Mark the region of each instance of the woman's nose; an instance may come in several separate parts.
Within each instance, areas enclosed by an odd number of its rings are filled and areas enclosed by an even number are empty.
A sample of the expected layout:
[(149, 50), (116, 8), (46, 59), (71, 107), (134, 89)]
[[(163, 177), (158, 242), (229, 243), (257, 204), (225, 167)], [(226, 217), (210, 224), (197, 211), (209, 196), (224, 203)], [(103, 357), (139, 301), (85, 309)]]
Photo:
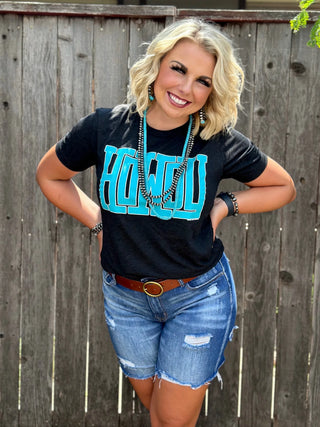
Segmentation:
[(193, 85), (192, 79), (187, 78), (186, 77), (180, 86), (181, 93), (183, 93), (185, 95), (189, 95), (192, 91), (192, 83)]

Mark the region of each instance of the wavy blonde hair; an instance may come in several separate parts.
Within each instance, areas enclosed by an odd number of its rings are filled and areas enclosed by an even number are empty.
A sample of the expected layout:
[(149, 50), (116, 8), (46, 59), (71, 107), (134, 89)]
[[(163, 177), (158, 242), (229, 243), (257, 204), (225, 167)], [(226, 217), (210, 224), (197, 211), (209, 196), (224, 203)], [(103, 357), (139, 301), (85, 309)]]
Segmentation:
[[(238, 115), (238, 106), (240, 106), (240, 97), (243, 87), (244, 73), (236, 57), (230, 40), (213, 25), (197, 19), (185, 19), (176, 22), (162, 30), (150, 43), (144, 56), (133, 65), (130, 71), (129, 99), (136, 104), (136, 108), (139, 114), (143, 116), (143, 111), (151, 105), (148, 94), (148, 88), (157, 78), (162, 58), (182, 39), (188, 39), (197, 43), (208, 52), (212, 54), (216, 61), (212, 78), (212, 90), (203, 108), (206, 115), (206, 121), (200, 133), (201, 138), (207, 140), (219, 132), (235, 126)], [(194, 114), (195, 123), (194, 134), (198, 133), (200, 126), (199, 114)]]

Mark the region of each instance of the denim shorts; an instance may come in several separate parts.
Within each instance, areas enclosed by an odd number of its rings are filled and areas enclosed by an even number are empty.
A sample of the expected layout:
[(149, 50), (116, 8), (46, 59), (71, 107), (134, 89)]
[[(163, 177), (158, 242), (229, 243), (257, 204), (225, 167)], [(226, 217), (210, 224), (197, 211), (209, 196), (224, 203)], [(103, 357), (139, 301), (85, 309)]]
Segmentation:
[(227, 258), (224, 254), (215, 267), (185, 284), (181, 280), (181, 286), (165, 292), (159, 297), (150, 297), (144, 293), (128, 289), (116, 283), (114, 276), (103, 271), (103, 285), (105, 316), (113, 345), (123, 372), (126, 376), (136, 379), (146, 379), (154, 376), (177, 384), (189, 386), (194, 389), (208, 383), (218, 375), (218, 370), (224, 361), (224, 350), (229, 340), (231, 340), (234, 327), (237, 307), (234, 282)]

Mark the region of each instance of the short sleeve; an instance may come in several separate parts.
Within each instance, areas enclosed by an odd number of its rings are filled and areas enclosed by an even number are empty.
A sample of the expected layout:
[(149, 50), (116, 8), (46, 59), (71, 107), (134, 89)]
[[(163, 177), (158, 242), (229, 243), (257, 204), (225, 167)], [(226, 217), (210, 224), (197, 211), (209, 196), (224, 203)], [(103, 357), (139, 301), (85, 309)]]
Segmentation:
[(264, 170), (267, 164), (267, 156), (249, 139), (240, 133), (234, 130), (232, 130), (229, 135), (225, 135), (226, 139), (224, 145), (224, 153), (225, 161), (223, 174), (223, 178), (233, 178), (244, 183), (249, 182), (257, 178)]
[(97, 153), (97, 113), (95, 112), (83, 118), (73, 127), (71, 131), (60, 140), (56, 145), (56, 154), (60, 161), (69, 169), (75, 171), (83, 171), (96, 163)]

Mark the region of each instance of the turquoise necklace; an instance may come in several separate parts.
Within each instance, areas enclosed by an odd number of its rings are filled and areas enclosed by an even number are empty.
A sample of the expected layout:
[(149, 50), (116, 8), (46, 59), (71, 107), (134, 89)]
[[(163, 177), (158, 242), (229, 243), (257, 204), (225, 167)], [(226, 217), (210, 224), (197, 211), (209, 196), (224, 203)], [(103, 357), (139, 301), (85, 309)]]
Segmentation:
[[(194, 137), (192, 132), (193, 128), (193, 119), (191, 114), (189, 117), (189, 122), (187, 134), (184, 145), (182, 156), (183, 159), (173, 178), (172, 184), (170, 186), (167, 190), (158, 195), (152, 195), (148, 186), (147, 173), (147, 125), (146, 116), (147, 110), (145, 110), (142, 117), (140, 117), (138, 147), (138, 176), (141, 194), (147, 202), (154, 214), (161, 219), (171, 219), (176, 211), (178, 202), (177, 187), (180, 178), (186, 168), (188, 159), (194, 143)], [(169, 216), (166, 214), (162, 214), (159, 209), (153, 209), (157, 206), (163, 206), (172, 196), (176, 190), (175, 207)]]

